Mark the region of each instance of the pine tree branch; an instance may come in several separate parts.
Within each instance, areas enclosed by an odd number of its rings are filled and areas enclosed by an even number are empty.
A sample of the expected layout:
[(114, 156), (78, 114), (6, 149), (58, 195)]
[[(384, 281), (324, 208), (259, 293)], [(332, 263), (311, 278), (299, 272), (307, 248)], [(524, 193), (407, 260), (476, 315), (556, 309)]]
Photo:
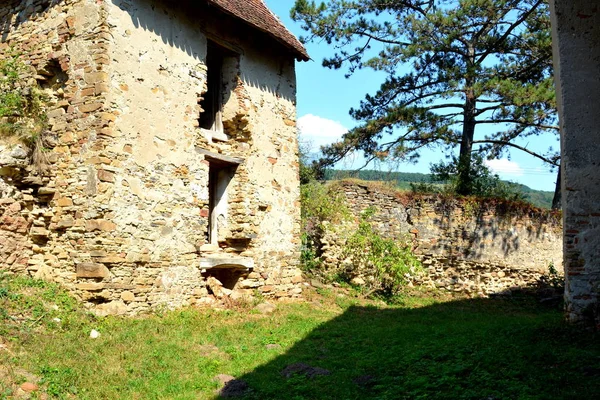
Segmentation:
[(513, 22), (505, 32), (493, 45), (489, 46), (487, 51), (482, 54), (476, 62), (476, 64), (480, 64), (496, 49), (499, 44), (504, 42), (512, 32), (522, 24), (543, 2), (545, 0), (538, 0), (531, 8), (522, 14), (520, 18)]
[[(504, 107), (508, 106), (507, 104), (499, 102), (500, 101), (495, 101), (495, 103), (499, 103), (497, 105), (488, 107), (481, 108), (477, 108), (475, 114), (475, 116), (478, 116), (488, 111), (496, 110), (502, 107)], [(480, 102), (480, 100), (477, 101)]]
[(510, 123), (514, 124), (523, 125), (527, 127), (533, 127), (542, 129), (546, 129), (558, 131), (561, 129), (557, 126), (532, 123), (527, 121), (523, 121), (512, 119), (492, 119), (490, 120), (483, 120), (475, 121), (476, 124), (491, 124)]
[(527, 153), (547, 163), (556, 167), (560, 166), (560, 162), (554, 161), (547, 158), (524, 147), (510, 142), (495, 140), (489, 140), (474, 140), (472, 144), (491, 144), (503, 146), (507, 146), (515, 148)]
[[(350, 34), (355, 34), (360, 36), (364, 36), (368, 38), (376, 41), (382, 43), (388, 44), (392, 44), (406, 46), (410, 45), (411, 43), (386, 39), (379, 37), (376, 36), (365, 31), (354, 31)], [(367, 47), (363, 47), (363, 51), (365, 48)]]

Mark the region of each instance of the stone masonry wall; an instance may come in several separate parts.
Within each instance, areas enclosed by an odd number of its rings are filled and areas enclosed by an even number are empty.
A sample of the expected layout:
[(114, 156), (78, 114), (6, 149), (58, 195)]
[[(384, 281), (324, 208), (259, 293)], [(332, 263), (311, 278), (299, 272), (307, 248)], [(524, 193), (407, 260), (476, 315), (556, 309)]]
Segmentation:
[[(369, 207), (374, 207), (376, 212), (371, 221), (376, 230), (384, 236), (412, 244), (415, 253), (422, 261), (426, 274), (413, 279), (413, 283), (446, 289), (484, 295), (535, 283), (541, 276), (548, 273), (550, 263), (562, 274), (562, 242), (560, 216), (532, 208), (511, 208), (507, 203), (467, 199), (459, 200), (434, 196), (404, 195), (367, 183), (363, 184), (342, 181), (340, 188), (355, 219)], [(351, 235), (356, 225), (352, 223), (345, 226), (329, 226), (322, 241), (323, 258), (327, 266), (340, 263), (341, 248), (347, 236)]]
[(93, 2), (80, 0), (52, 1), (7, 1), (0, 6), (0, 27), (1, 31), (0, 56), (8, 56), (11, 52), (20, 54), (20, 60), (30, 67), (30, 75), (22, 79), (42, 88), (50, 98), (47, 111), (49, 129), (45, 134), (44, 146), (48, 148), (46, 156), (50, 168), (43, 174), (37, 173), (30, 165), (25, 148), (6, 140), (2, 142), (1, 184), (2, 188), (0, 238), (2, 250), (0, 268), (19, 273), (29, 273), (41, 277), (53, 276), (58, 280), (75, 281), (74, 259), (87, 225), (81, 211), (86, 202), (84, 196), (65, 196), (69, 192), (86, 191), (88, 170), (82, 165), (88, 152), (101, 146), (103, 129), (110, 124), (110, 117), (101, 112), (108, 89), (102, 71), (109, 59), (107, 53), (110, 36), (103, 7)]
[[(182, 6), (170, 2), (135, 0), (73, 0), (55, 1), (33, 0), (0, 6), (4, 38), (1, 48), (18, 47), (37, 74), (47, 60), (56, 60), (68, 78), (62, 85), (56, 106), (49, 110), (51, 129), (57, 143), (49, 153), (50, 170), (38, 178), (25, 163), (8, 168), (13, 177), (3, 173), (4, 192), (0, 201), (0, 240), (4, 243), (0, 269), (31, 274), (60, 282), (100, 313), (135, 313), (155, 307), (176, 307), (191, 304), (213, 304), (225, 296), (244, 297), (256, 291), (271, 297), (299, 297), (301, 276), (297, 266), (299, 239), (298, 166), (295, 115), (294, 57), (276, 45), (259, 48), (254, 44), (270, 40), (231, 18), (204, 7)], [(199, 127), (200, 101), (207, 89), (207, 36), (236, 50), (236, 62), (228, 66), (231, 79), (222, 114), (227, 141), (214, 141)], [(208, 244), (209, 190), (209, 153), (241, 160), (228, 187), (228, 213), (219, 230), (218, 247)], [(201, 259), (228, 256), (254, 260), (254, 269), (237, 275), (233, 291), (224, 289), (212, 273), (200, 268)], [(56, 87), (48, 88), (56, 98)]]
[(598, 172), (598, 161), (600, 153), (600, 77), (598, 73), (600, 69), (600, 10), (597, 3), (583, 0), (568, 1), (564, 0), (551, 0), (550, 4), (552, 17), (555, 82), (557, 89), (557, 100), (560, 116), (562, 179), (562, 207), (564, 211), (564, 244), (566, 281), (565, 296), (566, 316), (569, 321), (600, 328), (600, 202), (600, 176)]

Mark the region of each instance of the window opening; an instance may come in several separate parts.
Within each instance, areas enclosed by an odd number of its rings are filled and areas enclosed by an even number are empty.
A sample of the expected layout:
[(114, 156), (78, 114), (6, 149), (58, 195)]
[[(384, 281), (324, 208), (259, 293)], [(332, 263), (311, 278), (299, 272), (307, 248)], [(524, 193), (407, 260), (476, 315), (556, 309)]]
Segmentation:
[(199, 126), (203, 129), (214, 132), (212, 136), (214, 139), (227, 140), (223, 132), (223, 123), (222, 118), (223, 104), (225, 100), (225, 95), (224, 90), (226, 86), (224, 75), (224, 66), (228, 59), (235, 58), (237, 54), (210, 40), (209, 39), (207, 49), (206, 65), (207, 69), (207, 90), (203, 95), (200, 104), (202, 111), (199, 120)]
[[(224, 230), (227, 226), (228, 222), (228, 188), (237, 168), (237, 165), (214, 160), (210, 160), (209, 175), (209, 210), (208, 241), (210, 244), (217, 245)], [(221, 240), (225, 239), (221, 237)]]

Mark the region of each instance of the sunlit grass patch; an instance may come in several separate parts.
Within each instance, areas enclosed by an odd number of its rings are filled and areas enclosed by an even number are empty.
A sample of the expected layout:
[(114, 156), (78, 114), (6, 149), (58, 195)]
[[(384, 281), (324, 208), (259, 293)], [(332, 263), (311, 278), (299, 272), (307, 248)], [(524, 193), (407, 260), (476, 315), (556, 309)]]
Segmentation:
[[(352, 297), (352, 290), (320, 289), (321, 294), (308, 290), (305, 303), (277, 303), (277, 308), (272, 314), (262, 314), (248, 305), (227, 310), (188, 309), (134, 318), (108, 317), (100, 319), (84, 311), (74, 299), (54, 285), (30, 279), (4, 276), (0, 281), (0, 341), (5, 347), (0, 353), (0, 365), (9, 366), (13, 373), (0, 373), (0, 398), (11, 398), (19, 384), (37, 377), (40, 391), (53, 398), (103, 399), (213, 399), (222, 385), (214, 379), (219, 374), (232, 375), (248, 384), (242, 398), (257, 399), (489, 399), (549, 399), (594, 398), (600, 392), (600, 347), (597, 334), (577, 331), (563, 324), (561, 310), (541, 306), (535, 298), (501, 300), (453, 298), (444, 294), (416, 292), (399, 296), (394, 305)], [(89, 337), (92, 328), (101, 334), (96, 340)]]

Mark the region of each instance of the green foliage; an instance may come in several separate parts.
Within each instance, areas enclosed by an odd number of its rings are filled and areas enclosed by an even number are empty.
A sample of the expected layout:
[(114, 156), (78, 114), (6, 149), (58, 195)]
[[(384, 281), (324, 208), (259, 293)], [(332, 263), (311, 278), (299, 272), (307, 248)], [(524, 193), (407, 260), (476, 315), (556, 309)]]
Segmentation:
[[(465, 183), (467, 185), (467, 192), (474, 196), (482, 198), (493, 198), (517, 201), (524, 201), (525, 197), (519, 189), (518, 185), (501, 180), (497, 174), (493, 174), (485, 164), (483, 158), (478, 155), (474, 155), (471, 163), (471, 167), (468, 173), (469, 177)], [(431, 166), (432, 180), (449, 182), (444, 189), (452, 195), (458, 194), (459, 178), (458, 180), (460, 164), (456, 157), (448, 163), (439, 163)]]
[[(23, 276), (11, 276), (0, 271), (0, 320), (4, 318), (9, 322), (0, 325), (0, 336), (14, 328), (18, 328), (18, 333), (26, 335), (33, 329), (38, 327), (40, 317), (48, 316), (55, 317), (64, 317), (69, 320), (69, 313), (75, 309), (77, 302), (57, 285)], [(16, 308), (25, 315), (23, 321), (27, 321), (25, 324), (8, 317), (13, 314)], [(23, 293), (35, 293), (35, 296), (28, 296)], [(52, 309), (48, 310), (49, 303), (53, 305)]]
[(306, 143), (299, 143), (299, 172), (300, 182), (302, 185), (307, 184), (317, 179), (317, 170), (315, 166), (311, 161), (309, 155), (309, 149), (310, 145)]
[(324, 172), (324, 178), (327, 180), (340, 180), (349, 178), (353, 178), (368, 181), (389, 181), (394, 182), (398, 185), (404, 182), (407, 183), (416, 183), (420, 182), (429, 183), (433, 182), (430, 175), (421, 173), (413, 173), (394, 171), (384, 171), (363, 169), (359, 170), (349, 170), (327, 169)]
[(541, 277), (540, 282), (543, 285), (548, 286), (560, 292), (564, 291), (565, 280), (564, 276), (560, 275), (558, 271), (551, 261), (548, 266), (548, 270), (546, 274)]
[[(439, 181), (440, 177), (434, 178), (431, 174), (415, 173), (410, 173), (394, 171), (361, 170), (357, 171), (329, 169), (325, 169), (325, 178), (328, 180), (335, 180), (351, 178), (368, 181), (393, 182), (397, 189), (402, 190), (409, 190), (415, 193), (442, 193), (446, 191), (445, 186), (450, 181)], [(554, 193), (547, 191), (540, 191), (532, 189), (525, 185), (504, 181), (499, 182), (511, 189), (521, 194), (519, 196), (536, 207), (550, 209)]]
[(324, 223), (339, 223), (349, 219), (350, 214), (345, 202), (344, 196), (337, 190), (335, 185), (322, 184), (314, 180), (301, 186), (301, 223), (302, 235), (301, 264), (304, 270), (308, 272), (317, 270), (320, 265), (319, 255), (319, 244), (324, 228)]
[(532, 204), (537, 207), (551, 209), (554, 196), (554, 192), (534, 190), (530, 188), (525, 185), (519, 184), (515, 184), (523, 195), (526, 201)]
[(344, 258), (349, 258), (351, 262), (342, 272), (342, 276), (350, 283), (353, 277), (362, 275), (366, 277), (365, 282), (371, 293), (377, 293), (389, 297), (397, 294), (406, 283), (407, 274), (418, 272), (421, 268), (421, 264), (413, 253), (409, 242), (399, 243), (391, 239), (384, 238), (372, 227), (371, 218), (375, 215), (376, 209), (371, 206), (361, 214), (358, 228), (354, 234), (348, 238), (343, 251)]
[(322, 227), (324, 221), (335, 223), (341, 222), (349, 218), (349, 211), (345, 203), (345, 199), (343, 195), (335, 184), (322, 184), (318, 182), (313, 182), (301, 186), (301, 215), (305, 232), (309, 232), (316, 228)]
[[(561, 310), (543, 305), (536, 299), (514, 297), (509, 300), (469, 299), (414, 294), (401, 304), (384, 305), (380, 302), (349, 298), (344, 292), (328, 289), (324, 297), (308, 290), (304, 294), (311, 302), (285, 304), (281, 302), (274, 313), (267, 316), (249, 310), (213, 310), (194, 308), (135, 318), (109, 317), (97, 320), (79, 306), (68, 312), (55, 311), (52, 303), (39, 297), (55, 285), (5, 275), (0, 281), (0, 286), (18, 297), (18, 301), (2, 299), (10, 317), (10, 324), (0, 321), (4, 348), (0, 352), (0, 398), (13, 398), (17, 389), (9, 383), (24, 383), (25, 371), (41, 376), (40, 391), (32, 393), (32, 398), (101, 399), (216, 399), (216, 374), (229, 374), (248, 383), (250, 389), (242, 399), (491, 399), (594, 399), (600, 391), (600, 379), (592, 379), (599, 373), (600, 342), (598, 333), (576, 330), (564, 324)], [(287, 366), (298, 362), (328, 370), (331, 374), (309, 378), (297, 374), (287, 380), (280, 372)], [(30, 316), (29, 304), (42, 304), (45, 314), (26, 335), (21, 334), (21, 328), (32, 323), (21, 318)], [(89, 339), (89, 328), (100, 330), (99, 339)], [(63, 319), (60, 325), (51, 322), (55, 316)], [(69, 314), (72, 322), (63, 322)], [(266, 347), (278, 343), (279, 348)]]
[[(438, 146), (448, 151), (460, 146), (461, 167), (457, 172), (457, 191), (463, 195), (469, 194), (471, 152), (477, 150), (496, 158), (512, 149), (524, 151), (554, 166), (558, 166), (559, 153), (551, 148), (547, 154), (539, 154), (518, 145), (517, 140), (528, 136), (545, 135), (556, 139), (558, 130), (555, 94), (552, 75), (551, 39), (548, 3), (542, 0), (408, 0), (392, 1), (370, 0), (332, 0), (318, 5), (313, 1), (297, 0), (291, 12), (292, 19), (300, 22), (309, 35), (306, 41), (324, 40), (338, 51), (323, 61), (324, 66), (336, 69), (347, 67), (348, 76), (358, 69), (368, 68), (387, 75), (376, 94), (368, 94), (358, 108), (349, 111), (360, 124), (347, 133), (342, 140), (324, 149), (320, 166), (332, 165), (353, 150), (363, 151), (369, 160), (415, 160), (422, 148)], [(477, 127), (493, 124), (495, 133), (482, 137), (476, 137)]]
[(64, 367), (62, 368), (50, 367), (46, 365), (40, 368), (40, 372), (43, 378), (42, 383), (46, 385), (48, 394), (56, 398), (63, 399), (67, 399), (77, 394), (76, 383), (77, 385), (77, 374), (72, 368)]
[(342, 258), (351, 262), (330, 267), (327, 271), (323, 271), (320, 257), (321, 240), (328, 226), (337, 227), (351, 221), (350, 213), (342, 193), (336, 185), (324, 185), (314, 181), (301, 187), (302, 217), (302, 238), (301, 263), (303, 271), (329, 279), (349, 283), (357, 276), (369, 277), (365, 287), (370, 293), (381, 294), (390, 297), (397, 294), (406, 281), (406, 274), (417, 271), (421, 264), (412, 253), (409, 243), (399, 243), (382, 237), (375, 231), (370, 222), (375, 210), (371, 209), (365, 211), (361, 216), (357, 230), (347, 239), (342, 251)]
[(301, 266), (304, 271), (310, 273), (316, 273), (321, 264), (318, 254), (314, 237), (307, 234), (304, 231), (301, 235), (301, 242), (302, 244), (300, 258)]
[(431, 183), (419, 182), (415, 183), (410, 183), (410, 188), (411, 192), (421, 194), (427, 194), (438, 193), (442, 191), (442, 190), (439, 185), (435, 185)]
[(38, 87), (35, 81), (28, 72), (28, 67), (22, 62), (20, 53), (9, 52), (7, 56), (0, 61), (0, 136), (13, 138), (29, 147), (33, 153), (34, 161), (39, 168), (42, 163), (42, 144), (41, 137), (47, 125), (46, 107), (47, 97)]

